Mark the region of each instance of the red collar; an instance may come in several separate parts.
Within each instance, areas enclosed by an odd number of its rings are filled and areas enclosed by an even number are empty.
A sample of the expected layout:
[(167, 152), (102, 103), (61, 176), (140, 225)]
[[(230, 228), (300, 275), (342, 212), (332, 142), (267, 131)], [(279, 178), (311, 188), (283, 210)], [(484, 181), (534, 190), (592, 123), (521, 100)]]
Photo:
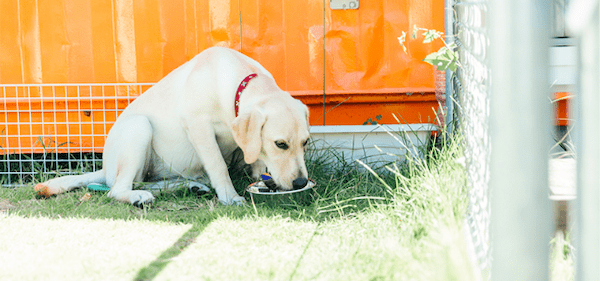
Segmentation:
[(257, 76), (256, 72), (245, 77), (240, 84), (237, 90), (235, 98), (235, 114), (236, 118), (238, 116), (239, 104), (239, 100), (243, 90), (247, 87), (249, 81), (256, 77)]

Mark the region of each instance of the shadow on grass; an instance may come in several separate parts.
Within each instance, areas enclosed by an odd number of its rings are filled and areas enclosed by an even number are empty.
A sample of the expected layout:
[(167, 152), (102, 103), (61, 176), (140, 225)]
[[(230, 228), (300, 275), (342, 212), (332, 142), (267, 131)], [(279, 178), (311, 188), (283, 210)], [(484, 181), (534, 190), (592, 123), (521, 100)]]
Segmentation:
[[(279, 217), (302, 221), (307, 220), (320, 222), (358, 212), (371, 206), (370, 197), (385, 197), (386, 191), (380, 183), (354, 163), (341, 163), (337, 161), (344, 158), (332, 150), (320, 150), (307, 154), (307, 159), (309, 174), (319, 184), (313, 189), (306, 192), (284, 196), (269, 196), (255, 197), (256, 205), (251, 205), (250, 200), (243, 188), (252, 182), (251, 178), (241, 170), (233, 169), (230, 174), (239, 194), (246, 196), (252, 208), (233, 208), (219, 206), (212, 191), (208, 196), (197, 197), (184, 188), (165, 190), (159, 194), (153, 207), (141, 210), (130, 205), (119, 203), (101, 193), (95, 193), (85, 189), (81, 189), (45, 199), (35, 199), (33, 186), (10, 189), (0, 188), (0, 198), (6, 199), (14, 213), (27, 217), (43, 216), (51, 218), (82, 217), (94, 219), (120, 219), (127, 220), (134, 219), (191, 224), (191, 228), (183, 234), (155, 259), (137, 271), (134, 280), (153, 280), (177, 257), (197, 239), (211, 222), (220, 217), (241, 218), (251, 215), (262, 217)], [(301, 256), (290, 278), (294, 277), (302, 258)], [(86, 193), (91, 193), (91, 199), (81, 200)], [(309, 247), (312, 241), (312, 236), (304, 251)]]
[(202, 224), (193, 224), (191, 228), (180, 237), (171, 247), (167, 249), (159, 256), (155, 260), (145, 267), (139, 270), (137, 276), (133, 279), (137, 281), (146, 280), (153, 280), (171, 261), (174, 258), (183, 252), (187, 247), (193, 243), (200, 234), (210, 223), (210, 221)]

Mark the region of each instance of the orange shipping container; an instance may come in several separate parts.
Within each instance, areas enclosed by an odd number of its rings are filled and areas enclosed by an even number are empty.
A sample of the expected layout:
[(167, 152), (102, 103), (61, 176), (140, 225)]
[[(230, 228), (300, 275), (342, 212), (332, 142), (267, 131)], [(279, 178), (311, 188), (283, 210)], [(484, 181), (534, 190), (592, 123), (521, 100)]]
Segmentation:
[[(0, 106), (0, 129), (5, 135), (0, 137), (0, 146), (13, 149), (11, 153), (42, 152), (45, 145), (43, 139), (49, 135), (58, 150), (70, 153), (60, 143), (79, 151), (101, 151), (105, 134), (120, 111), (148, 85), (101, 85), (85, 83), (151, 83), (159, 80), (173, 69), (210, 46), (225, 46), (241, 51), (263, 64), (274, 76), (280, 87), (309, 105), (311, 125), (359, 125), (368, 119), (381, 115), (380, 123), (398, 123), (392, 116), (394, 112), (409, 123), (433, 123), (437, 104), (433, 92), (433, 68), (422, 61), (426, 54), (438, 49), (440, 44), (422, 44), (420, 40), (407, 39), (408, 54), (404, 53), (397, 40), (403, 31), (410, 33), (414, 25), (443, 31), (443, 0), (375, 1), (361, 1), (358, 10), (330, 10), (329, 1), (256, 0), (252, 1), (212, 0), (197, 1), (137, 0), (69, 0), (23, 1), (0, 0), (0, 83), (4, 84)], [(10, 86), (5, 84), (51, 84), (43, 87)]]

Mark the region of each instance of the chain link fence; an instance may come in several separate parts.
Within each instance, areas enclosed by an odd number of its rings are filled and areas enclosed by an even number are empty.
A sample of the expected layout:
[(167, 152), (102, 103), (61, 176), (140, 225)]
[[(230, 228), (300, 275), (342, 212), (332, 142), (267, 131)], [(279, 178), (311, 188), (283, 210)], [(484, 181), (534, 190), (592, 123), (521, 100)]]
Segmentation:
[(455, 102), (452, 120), (455, 120), (454, 128), (459, 128), (460, 132), (464, 139), (466, 164), (470, 187), (469, 206), (467, 221), (467, 230), (472, 244), (477, 267), (481, 273), (482, 279), (489, 279), (491, 267), (490, 234), (490, 212), (489, 187), (490, 173), (490, 153), (491, 149), (489, 133), (490, 99), (490, 75), (489, 60), (487, 54), (489, 43), (487, 34), (486, 15), (488, 8), (488, 1), (484, 0), (469, 1), (465, 0), (457, 0), (453, 6), (454, 19), (453, 24), (453, 39), (458, 48), (460, 65), (452, 79), (451, 88), (451, 93)]
[(101, 169), (102, 159), (101, 154), (105, 139), (115, 119), (133, 99), (150, 87), (151, 83), (101, 83), (87, 84), (0, 84), (0, 91), (3, 98), (0, 104), (0, 186), (21, 186), (45, 180), (49, 177), (93, 171)]

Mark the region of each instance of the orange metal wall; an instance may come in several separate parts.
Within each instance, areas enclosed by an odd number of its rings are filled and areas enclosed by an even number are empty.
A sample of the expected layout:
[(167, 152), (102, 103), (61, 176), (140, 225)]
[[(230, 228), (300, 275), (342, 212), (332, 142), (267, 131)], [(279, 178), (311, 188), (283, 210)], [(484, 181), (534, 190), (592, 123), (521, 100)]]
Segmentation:
[(569, 105), (568, 106), (569, 101), (573, 94), (566, 92), (557, 92), (554, 97), (556, 101), (554, 106), (555, 116), (555, 120), (554, 125), (559, 126), (567, 126), (570, 122), (568, 109)]
[[(390, 113), (396, 113), (409, 123), (432, 123), (435, 116), (433, 108), (438, 106), (433, 93), (433, 72), (431, 66), (421, 61), (428, 53), (439, 48), (440, 44), (421, 44), (422, 39), (414, 40), (407, 38), (408, 55), (403, 52), (396, 38), (405, 30), (410, 38), (413, 25), (443, 30), (443, 0), (391, 0), (361, 1), (359, 10), (329, 10), (329, 0), (287, 1), (283, 0), (71, 0), (0, 0), (0, 84), (156, 82), (176, 67), (210, 46), (226, 46), (243, 52), (263, 64), (274, 76), (281, 88), (288, 91), (308, 105), (311, 112), (311, 125), (359, 125), (368, 119), (382, 114), (381, 123), (397, 123)], [(0, 103), (0, 123), (18, 119), (13, 111), (26, 107), (61, 110), (53, 107), (81, 108), (74, 99), (66, 103), (36, 104), (36, 97), (47, 97), (51, 91), (36, 89), (32, 91), (16, 90), (3, 92), (4, 103)], [(46, 123), (54, 122), (41, 114), (30, 117), (33, 124), (43, 118)], [(79, 91), (65, 91), (64, 97), (79, 97)], [(47, 135), (48, 132), (33, 130), (30, 135)], [(87, 96), (101, 95), (102, 91), (92, 90)], [(78, 120), (84, 120), (86, 116), (83, 108)], [(127, 103), (119, 103), (118, 108), (124, 107)]]
[[(239, 8), (237, 0), (174, 1), (170, 0), (67, 0), (26, 1), (0, 0), (0, 83), (115, 82), (155, 82), (172, 70), (201, 51), (211, 46), (221, 45), (240, 50), (240, 10), (242, 22), (244, 52), (260, 62), (272, 72), (281, 87), (290, 91), (321, 91), (323, 82), (323, 35), (325, 31), (326, 91), (366, 91), (385, 88), (429, 88), (433, 87), (430, 66), (420, 61), (434, 47), (412, 40), (408, 41), (409, 55), (403, 53), (396, 39), (404, 29), (410, 34), (413, 25), (443, 30), (443, 0), (361, 1), (359, 10), (329, 10), (328, 1), (242, 0)], [(322, 5), (327, 3), (324, 15)]]

